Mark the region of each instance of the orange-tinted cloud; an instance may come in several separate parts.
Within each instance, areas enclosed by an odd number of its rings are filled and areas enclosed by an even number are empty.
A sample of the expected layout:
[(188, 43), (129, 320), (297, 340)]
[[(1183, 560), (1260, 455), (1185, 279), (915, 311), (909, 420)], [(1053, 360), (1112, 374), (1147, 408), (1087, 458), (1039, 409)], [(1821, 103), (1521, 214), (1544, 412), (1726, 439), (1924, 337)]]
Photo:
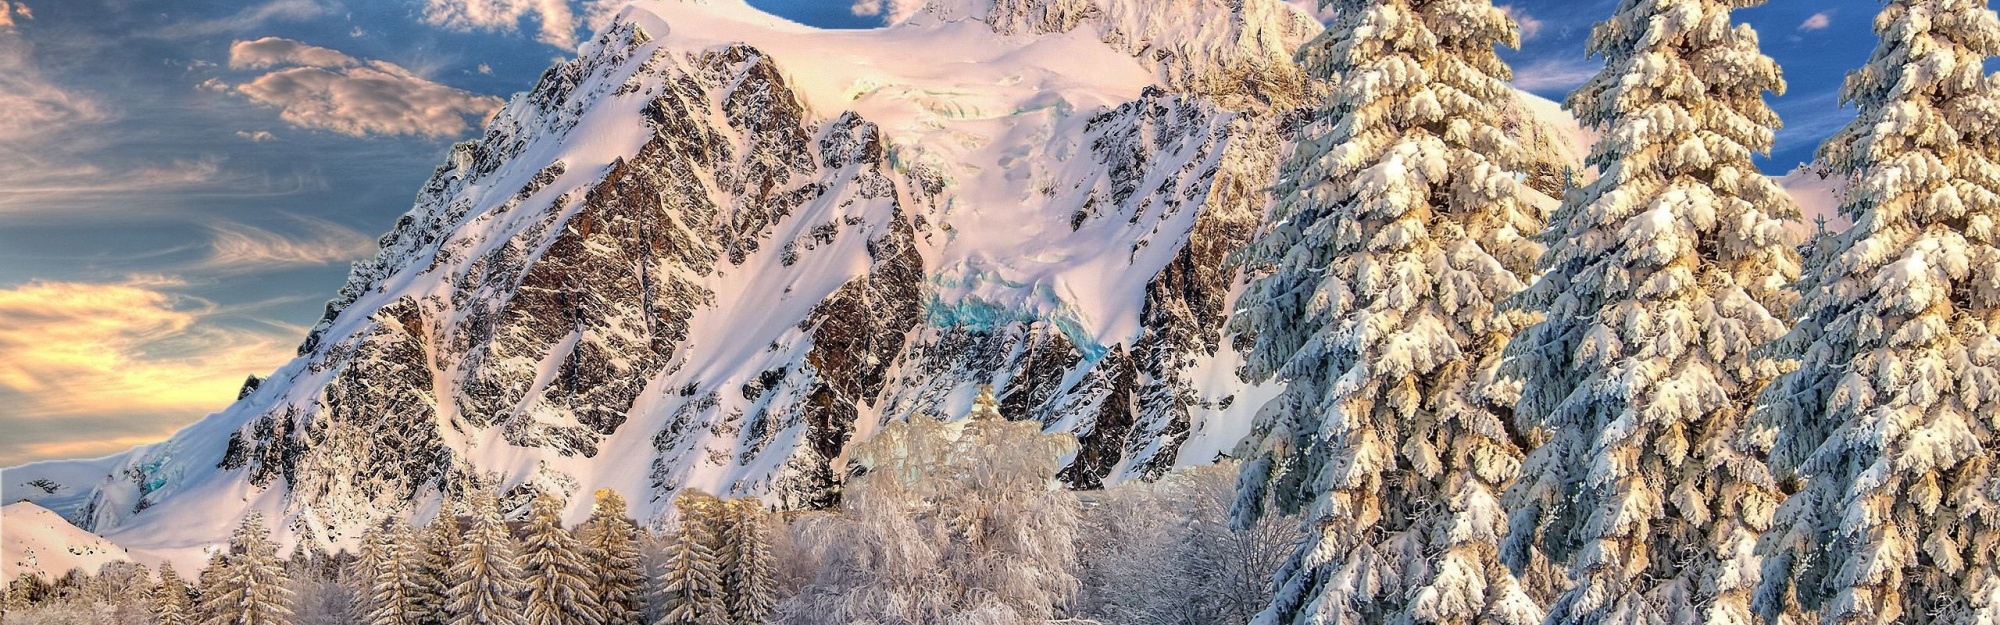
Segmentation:
[[(179, 284), (162, 280), (133, 279), (118, 283), (35, 282), (0, 290), (0, 401), (0, 430), (22, 433), (0, 440), (0, 464), (111, 451), (161, 436), (231, 402), (246, 374), (266, 374), (287, 360), (302, 329), (281, 327), (236, 327), (219, 318), (226, 314), (211, 303), (171, 292)], [(50, 427), (69, 422), (88, 423), (90, 427)]]
[(244, 69), (277, 68), (243, 83), (227, 87), (258, 103), (280, 108), (280, 117), (293, 125), (357, 136), (409, 134), (438, 138), (461, 135), (471, 128), (466, 119), (482, 120), (505, 103), (497, 97), (475, 94), (433, 82), (395, 64), (379, 60), (361, 61), (334, 50), (270, 36), (261, 39), (236, 42), (231, 48), (230, 67)]

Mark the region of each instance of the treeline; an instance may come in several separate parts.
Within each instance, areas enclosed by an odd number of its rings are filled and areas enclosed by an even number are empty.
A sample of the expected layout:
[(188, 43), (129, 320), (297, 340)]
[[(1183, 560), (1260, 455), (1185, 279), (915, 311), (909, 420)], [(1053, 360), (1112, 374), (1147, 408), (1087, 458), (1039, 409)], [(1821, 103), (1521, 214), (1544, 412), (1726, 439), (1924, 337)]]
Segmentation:
[(52, 581), (30, 574), (8, 587), (5, 621), (10, 624), (238, 625), (638, 625), (1037, 623), (1057, 620), (1142, 625), (1243, 623), (1268, 601), (1267, 584), (1298, 538), (1297, 520), (1275, 518), (1238, 530), (1227, 522), (1236, 469), (1229, 465), (1184, 469), (1157, 481), (1080, 494), (1056, 487), (1060, 460), (1075, 447), (1073, 436), (1041, 433), (1039, 423), (1000, 419), (990, 392), (982, 392), (970, 419), (948, 422), (921, 417), (888, 426), (850, 451), (852, 472), (841, 509), (782, 517), (752, 498), (722, 499), (689, 489), (675, 497), (672, 517), (654, 533), (634, 522), (617, 492), (598, 491), (589, 519), (571, 528), (561, 524), (562, 500), (546, 494), (535, 499), (523, 518), (507, 520), (493, 492), (474, 488), (426, 527), (391, 518), (370, 528), (352, 551), (326, 552), (297, 548), (284, 558), (260, 516), (250, 516), (193, 581), (166, 565), (112, 564), (92, 576), (78, 570)]

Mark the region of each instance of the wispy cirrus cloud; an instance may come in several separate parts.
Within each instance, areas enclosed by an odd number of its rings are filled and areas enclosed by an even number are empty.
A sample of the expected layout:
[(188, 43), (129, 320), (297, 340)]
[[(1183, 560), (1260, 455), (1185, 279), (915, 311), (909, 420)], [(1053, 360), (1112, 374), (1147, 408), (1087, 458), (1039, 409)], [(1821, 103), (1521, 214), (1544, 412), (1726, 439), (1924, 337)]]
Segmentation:
[(358, 260), (376, 253), (376, 244), (374, 240), (356, 230), (327, 221), (309, 218), (299, 218), (302, 234), (290, 236), (242, 224), (212, 225), (211, 252), (199, 267), (206, 273), (237, 273), (298, 266), (321, 266)]
[(1545, 59), (1515, 67), (1512, 84), (1518, 88), (1532, 92), (1567, 91), (1581, 85), (1603, 68), (1602, 64), (1588, 59)]
[(468, 92), (433, 82), (395, 64), (378, 60), (362, 61), (335, 50), (281, 38), (269, 37), (232, 44), (229, 66), (236, 69), (278, 68), (238, 84), (210, 83), (246, 96), (253, 102), (280, 108), (280, 118), (296, 126), (355, 136), (388, 135), (414, 135), (437, 138), (460, 135), (470, 129), (466, 118), (483, 119), (504, 104), (500, 98)]
[(1522, 41), (1532, 40), (1540, 34), (1545, 26), (1545, 22), (1529, 14), (1524, 10), (1514, 5), (1499, 5), (1498, 7), (1517, 23)]
[(41, 281), (0, 289), (0, 406), (0, 428), (11, 433), (0, 445), (0, 465), (57, 457), (114, 452), (133, 443), (160, 438), (195, 418), (226, 405), (247, 374), (268, 372), (291, 357), (291, 346), (304, 329), (271, 324), (226, 324), (232, 312), (205, 300), (174, 293), (181, 283), (173, 279), (132, 277), (120, 282), (96, 283)]
[(341, 6), (331, 0), (272, 0), (268, 2), (248, 6), (230, 15), (214, 18), (172, 22), (136, 34), (142, 37), (158, 39), (183, 40), (239, 33), (258, 28), (273, 22), (298, 22), (311, 20), (335, 13)]

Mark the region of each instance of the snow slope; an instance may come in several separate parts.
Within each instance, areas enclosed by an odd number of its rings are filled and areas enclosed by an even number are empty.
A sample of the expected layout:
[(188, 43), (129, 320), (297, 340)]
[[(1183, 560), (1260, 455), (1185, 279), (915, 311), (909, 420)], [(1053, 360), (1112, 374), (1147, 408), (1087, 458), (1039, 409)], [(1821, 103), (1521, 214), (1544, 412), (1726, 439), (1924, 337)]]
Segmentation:
[(93, 574), (106, 563), (132, 560), (126, 550), (103, 538), (74, 526), (52, 511), (28, 502), (20, 502), (0, 507), (0, 559), (0, 586), (24, 575), (39, 575), (50, 581), (74, 569), (80, 569)]
[[(843, 449), (887, 420), (920, 413), (961, 416), (979, 384), (995, 385), (1007, 416), (1077, 433), (1083, 444), (1063, 476), (1078, 487), (1155, 475), (1175, 465), (1209, 462), (1234, 444), (1274, 388), (1245, 385), (1225, 322), (1242, 278), (1228, 261), (1262, 220), (1275, 165), (1308, 115), (1294, 107), (1317, 93), (1288, 55), (1319, 25), (1278, 0), (940, 0), (894, 27), (863, 31), (820, 31), (762, 13), (737, 0), (642, 1), (496, 116), (481, 139), (456, 146), (371, 261), (360, 263), (294, 359), (231, 406), (164, 441), (105, 459), (10, 467), (0, 478), (0, 497), (36, 501), (117, 542), (153, 553), (193, 553), (220, 540), (249, 511), (280, 520), (281, 540), (348, 544), (362, 524), (389, 514), (429, 518), (451, 490), (497, 487), (514, 513), (537, 491), (570, 495), (569, 521), (585, 515), (593, 488), (624, 491), (640, 519), (658, 520), (678, 487), (760, 496), (789, 508), (825, 505), (837, 497)], [(1558, 131), (1524, 107), (1517, 128), (1544, 149), (1532, 179), (1547, 187), (1574, 159)]]

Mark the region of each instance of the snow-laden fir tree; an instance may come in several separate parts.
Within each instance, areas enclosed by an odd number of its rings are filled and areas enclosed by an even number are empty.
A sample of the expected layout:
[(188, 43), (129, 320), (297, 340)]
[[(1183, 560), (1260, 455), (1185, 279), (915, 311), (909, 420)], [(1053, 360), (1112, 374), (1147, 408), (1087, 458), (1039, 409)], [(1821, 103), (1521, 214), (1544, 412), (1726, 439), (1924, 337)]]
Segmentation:
[(642, 532), (627, 515), (627, 503), (613, 490), (601, 489), (596, 492), (591, 517), (576, 529), (590, 570), (592, 594), (598, 599), (603, 625), (643, 625), (645, 605), (643, 593), (647, 579), (641, 553)]
[(727, 625), (730, 621), (722, 584), (722, 572), (716, 550), (719, 540), (715, 533), (715, 517), (721, 502), (712, 496), (690, 487), (682, 491), (675, 499), (677, 517), (665, 546), (667, 554), (661, 586), (666, 602), (666, 612), (657, 625)]
[(204, 577), (210, 577), (212, 584), (203, 590), (200, 605), (204, 625), (289, 625), (293, 614), (289, 604), (291, 593), (282, 562), (259, 513), (251, 513), (232, 536), (227, 554), (210, 560), (214, 572), (204, 571)]
[(197, 622), (194, 604), (191, 595), (191, 589), (185, 580), (181, 578), (170, 562), (166, 562), (160, 567), (158, 584), (153, 588), (150, 600), (155, 625), (193, 625)]
[(421, 547), (420, 552), (411, 556), (421, 558), (421, 573), (418, 579), (420, 586), (420, 600), (424, 608), (424, 616), (418, 625), (444, 625), (453, 622), (450, 597), (452, 586), (451, 569), (454, 555), (461, 541), (459, 518), (456, 513), (457, 507), (447, 500), (441, 507), (436, 519), (422, 531), (418, 541)]
[(1514, 521), (1503, 553), (1517, 571), (1539, 567), (1543, 555), (1567, 566), (1572, 586), (1549, 606), (1549, 623), (1750, 623), (1750, 599), (1759, 568), (1753, 548), (1783, 495), (1745, 433), (1746, 414), (1758, 390), (1782, 371), (1777, 360), (1751, 354), (1783, 334), (1792, 297), (1784, 287), (1797, 277), (1798, 263), (1783, 220), (1797, 220), (1797, 207), (1784, 190), (1757, 170), (1752, 156), (1769, 151), (1779, 121), (1762, 96), (1785, 89), (1777, 64), (1759, 52), (1755, 31), (1731, 23), (1731, 10), (1762, 3), (1752, 0), (1626, 0), (1592, 32), (1587, 50), (1604, 58), (1605, 67), (1570, 96), (1566, 106), (1601, 136), (1587, 161), (1602, 175), (1568, 194), (1541, 237), (1550, 247), (1542, 259), (1543, 277), (1513, 302), (1544, 317), (1510, 343), (1501, 376), (1522, 384), (1516, 418), (1550, 437), (1526, 459), (1521, 477), (1505, 499)]
[(484, 489), (474, 489), (467, 502), (469, 521), (452, 554), (449, 571), (450, 589), (446, 595), (453, 625), (522, 625), (521, 605), (518, 595), (524, 588), (523, 574), (516, 562), (516, 551), (507, 525), (501, 516), (495, 496)]
[(392, 521), (385, 521), (368, 527), (363, 533), (355, 559), (348, 564), (347, 578), (357, 581), (357, 586), (362, 590), (356, 606), (365, 615), (372, 615), (375, 611), (373, 595), (375, 581), (386, 568), (393, 566), (393, 557), (386, 535)]
[(735, 498), (724, 504), (720, 561), (722, 568), (722, 586), (731, 621), (736, 625), (754, 625), (762, 623), (774, 614), (776, 602), (776, 566), (772, 555), (770, 519), (761, 502), (753, 498)]
[(1799, 481), (1798, 490), (1781, 506), (1763, 547), (1767, 557), (1757, 607), (1774, 618), (1800, 607), (1828, 623), (2000, 623), (2000, 480), (1995, 474), (2000, 454), (2000, 220), (2000, 103), (1983, 65), (2000, 52), (2000, 22), (1984, 0), (1891, 0), (1874, 22), (1881, 41), (1865, 66), (1849, 75), (1841, 97), (1858, 107), (1858, 117), (1824, 143), (1819, 156), (1851, 189), (1839, 209), (1854, 225), (1828, 237), (1803, 273), (1797, 326), (1777, 344), (1777, 351), (1798, 361), (1798, 369), (1778, 379), (1760, 396), (1755, 417), (1771, 436), (1770, 465), (1779, 476)]
[(526, 625), (599, 625), (602, 621), (602, 611), (594, 588), (592, 571), (585, 563), (585, 555), (581, 543), (561, 524), (562, 502), (554, 496), (544, 493), (535, 497), (527, 522), (518, 562), (526, 578), (528, 590), (525, 601)]
[(1282, 171), (1270, 224), (1245, 252), (1255, 278), (1243, 297), (1234, 328), (1255, 338), (1244, 372), (1252, 380), (1284, 379), (1287, 389), (1263, 408), (1236, 456), (1246, 460), (1236, 512), (1241, 524), (1255, 519), (1269, 497), (1281, 512), (1304, 511), (1310, 537), (1277, 576), (1277, 596), (1257, 623), (1469, 622), (1539, 623), (1543, 613), (1497, 556), (1507, 517), (1498, 500), (1516, 476), (1523, 453), (1509, 413), (1512, 397), (1484, 391), (1511, 335), (1533, 318), (1498, 306), (1523, 288), (1539, 257), (1544, 198), (1520, 183), (1526, 152), (1503, 131), (1504, 109), (1516, 97), (1495, 47), (1519, 43), (1516, 23), (1485, 0), (1336, 0), (1334, 24), (1300, 53), (1309, 69), (1334, 84), (1320, 114)]
[[(399, 521), (387, 520), (379, 528), (382, 554), (371, 575), (359, 579), (367, 586), (365, 615), (369, 625), (421, 625), (438, 616), (428, 612), (434, 604), (429, 595), (429, 582), (425, 580), (428, 551), (423, 538), (411, 526)], [(364, 559), (367, 553), (364, 542)]]
[(999, 403), (993, 392), (991, 385), (982, 384), (973, 402), (968, 418), (974, 420), (1004, 420), (1004, 416), (999, 412)]

